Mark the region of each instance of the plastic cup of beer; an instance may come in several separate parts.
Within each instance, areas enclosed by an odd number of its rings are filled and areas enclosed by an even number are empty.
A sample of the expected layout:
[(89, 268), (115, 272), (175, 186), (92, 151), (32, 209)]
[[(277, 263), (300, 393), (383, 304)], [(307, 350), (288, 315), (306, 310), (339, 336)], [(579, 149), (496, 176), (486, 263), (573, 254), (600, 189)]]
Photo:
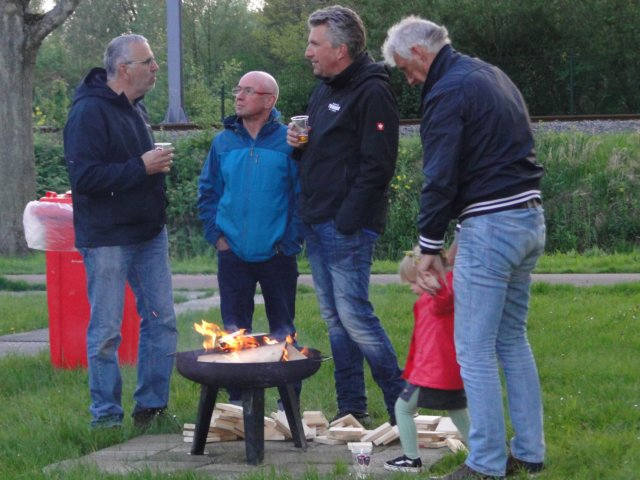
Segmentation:
[(153, 144), (155, 149), (163, 150), (171, 148), (172, 144), (173, 143), (167, 142), (157, 142)]
[(307, 143), (309, 138), (308, 133), (309, 135), (308, 120), (308, 115), (299, 115), (291, 117), (291, 119), (294, 124), (295, 128), (298, 133), (298, 141), (300, 144)]

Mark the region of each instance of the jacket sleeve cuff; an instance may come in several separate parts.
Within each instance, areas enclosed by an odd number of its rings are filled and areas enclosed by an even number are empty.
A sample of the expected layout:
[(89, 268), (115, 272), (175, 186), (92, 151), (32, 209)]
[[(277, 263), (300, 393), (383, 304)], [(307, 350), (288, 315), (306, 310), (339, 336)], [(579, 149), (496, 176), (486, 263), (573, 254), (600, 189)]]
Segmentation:
[(444, 246), (444, 239), (433, 239), (420, 235), (419, 238), (419, 244), (420, 250), (422, 254), (433, 255), (438, 255), (442, 250)]

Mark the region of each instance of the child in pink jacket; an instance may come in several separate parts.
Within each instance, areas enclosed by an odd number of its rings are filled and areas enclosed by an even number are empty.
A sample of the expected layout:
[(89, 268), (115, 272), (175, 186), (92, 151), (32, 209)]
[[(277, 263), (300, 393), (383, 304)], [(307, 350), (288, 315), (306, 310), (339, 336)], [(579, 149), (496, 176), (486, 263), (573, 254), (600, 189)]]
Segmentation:
[[(395, 414), (404, 454), (385, 463), (385, 469), (393, 471), (412, 472), (421, 472), (422, 464), (418, 451), (416, 426), (413, 418), (419, 408), (446, 410), (466, 442), (468, 437), (469, 423), (467, 404), (454, 344), (454, 314), (453, 279), (450, 267), (446, 277), (446, 283), (434, 276), (432, 280), (434, 288), (439, 288), (434, 296), (425, 292), (416, 285), (417, 265), (420, 254), (418, 249), (405, 256), (400, 265), (399, 275), (419, 297), (414, 306), (414, 327), (408, 356), (403, 376), (407, 384), (395, 403)], [(451, 268), (457, 248), (454, 241), (447, 254), (447, 263)]]

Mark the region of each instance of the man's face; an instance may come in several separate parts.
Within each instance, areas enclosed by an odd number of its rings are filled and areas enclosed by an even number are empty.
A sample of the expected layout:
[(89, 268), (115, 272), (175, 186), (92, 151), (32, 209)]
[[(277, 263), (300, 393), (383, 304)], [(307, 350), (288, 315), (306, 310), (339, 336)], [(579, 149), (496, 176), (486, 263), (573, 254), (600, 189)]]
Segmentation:
[(137, 42), (130, 45), (130, 56), (129, 63), (126, 65), (129, 76), (129, 81), (132, 92), (134, 92), (133, 98), (138, 98), (154, 88), (156, 80), (156, 74), (159, 69), (159, 67), (148, 44)]
[(326, 25), (321, 25), (311, 28), (308, 39), (308, 44), (305, 53), (305, 57), (311, 61), (314, 75), (321, 77), (330, 77), (335, 75), (340, 72), (339, 62), (342, 46), (332, 47), (328, 37)]
[(394, 53), (394, 60), (398, 69), (403, 73), (409, 85), (413, 86), (414, 85), (423, 84), (426, 80), (429, 68), (428, 65), (423, 62), (416, 53), (413, 52), (410, 59), (406, 59), (400, 56), (396, 53)]
[(241, 118), (248, 119), (259, 117), (267, 112), (270, 112), (273, 106), (275, 96), (275, 92), (272, 86), (261, 80), (259, 76), (249, 74), (242, 77), (238, 84), (239, 90), (235, 97), (235, 105), (236, 115)]

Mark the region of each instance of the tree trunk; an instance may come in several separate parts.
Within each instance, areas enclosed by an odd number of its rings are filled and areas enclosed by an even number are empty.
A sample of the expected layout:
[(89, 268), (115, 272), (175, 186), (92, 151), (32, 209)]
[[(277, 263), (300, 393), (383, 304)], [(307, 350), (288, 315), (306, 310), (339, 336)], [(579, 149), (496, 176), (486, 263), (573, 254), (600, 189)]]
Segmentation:
[(33, 90), (33, 72), (38, 50), (45, 37), (61, 24), (74, 10), (81, 0), (60, 0), (54, 9), (46, 14), (34, 14), (27, 11), (29, 1), (19, 0), (1, 0), (0, 5), (0, 88), (0, 255), (26, 254), (27, 250), (22, 221), (22, 214), (27, 203), (35, 198), (36, 184), (35, 161), (33, 147), (32, 114)]

